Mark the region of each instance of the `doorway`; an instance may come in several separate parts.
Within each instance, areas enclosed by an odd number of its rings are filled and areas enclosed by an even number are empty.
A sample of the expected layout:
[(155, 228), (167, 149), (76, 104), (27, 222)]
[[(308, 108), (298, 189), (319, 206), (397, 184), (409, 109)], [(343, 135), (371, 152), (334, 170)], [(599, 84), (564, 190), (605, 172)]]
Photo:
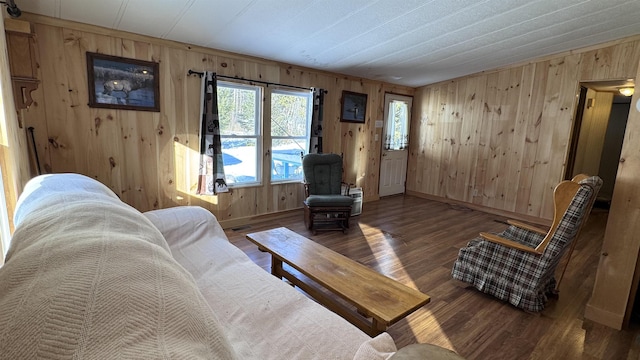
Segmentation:
[(413, 98), (408, 96), (386, 93), (385, 97), (382, 153), (381, 156), (379, 188), (379, 197), (405, 193), (405, 188), (408, 156), (409, 136), (409, 128), (410, 124)]
[(619, 94), (618, 88), (633, 86), (633, 81), (629, 80), (623, 81), (612, 81), (584, 82), (580, 84), (580, 92), (569, 155), (566, 168), (565, 179), (570, 179), (577, 174), (582, 173), (597, 175), (603, 179), (603, 186), (599, 193), (595, 206), (608, 209), (612, 198), (627, 120), (631, 103), (631, 97)]

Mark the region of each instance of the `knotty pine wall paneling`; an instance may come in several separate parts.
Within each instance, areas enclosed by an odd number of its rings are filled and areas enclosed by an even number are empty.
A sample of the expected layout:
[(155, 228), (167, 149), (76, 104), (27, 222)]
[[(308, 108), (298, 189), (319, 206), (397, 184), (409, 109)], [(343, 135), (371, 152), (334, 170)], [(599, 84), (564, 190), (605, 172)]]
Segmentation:
[[(8, 219), (11, 232), (13, 232), (13, 218), (16, 202), (25, 184), (31, 176), (26, 126), (20, 128), (13, 95), (9, 61), (7, 50), (6, 36), (2, 36), (0, 40), (0, 62), (1, 110), (3, 115), (0, 119), (0, 158), (2, 170), (2, 177), (3, 189), (7, 206)], [(5, 28), (5, 21), (3, 17), (0, 21), (0, 33), (4, 34)]]
[[(554, 187), (564, 176), (580, 83), (586, 81), (638, 79), (640, 67), (640, 35), (544, 58), (529, 63), (477, 74), (416, 89), (407, 182), (408, 194), (479, 206), (494, 212), (510, 212), (532, 219), (549, 219), (553, 216), (552, 193)], [(586, 309), (586, 318), (620, 329), (629, 316), (640, 277), (638, 224), (640, 183), (637, 176), (640, 147), (636, 139), (640, 130), (640, 113), (634, 106), (640, 99), (636, 92), (629, 117), (599, 266), (592, 297)], [(595, 137), (602, 137), (597, 133), (591, 133)]]
[(469, 76), (416, 89), (408, 171), (407, 189), (409, 193), (468, 203), (499, 211), (514, 212), (524, 217), (550, 219), (553, 214), (552, 198), (553, 188), (563, 178), (580, 81), (590, 81), (634, 78), (636, 66), (628, 64), (637, 60), (640, 49), (636, 38), (603, 45), (599, 48), (579, 50), (504, 69)]
[[(640, 93), (636, 92), (632, 98), (616, 179), (610, 210), (592, 296), (586, 306), (585, 317), (603, 324), (619, 329), (627, 325), (632, 314), (640, 277), (640, 263), (637, 258), (640, 251), (640, 238), (638, 234), (640, 230), (640, 182), (637, 177), (640, 172), (640, 146), (637, 140), (640, 136)], [(635, 60), (637, 65), (636, 84), (640, 78), (640, 56), (636, 56)]]
[[(39, 74), (42, 84), (33, 94), (35, 102), (25, 118), (28, 125), (35, 128), (37, 146), (46, 172), (76, 172), (93, 177), (107, 185), (127, 203), (142, 211), (179, 205), (199, 205), (208, 209), (225, 225), (241, 224), (256, 216), (301, 208), (304, 192), (301, 183), (269, 184), (269, 167), (262, 168), (263, 182), (261, 186), (234, 188), (231, 192), (212, 196), (195, 196), (198, 167), (199, 106), (201, 78), (187, 75), (189, 69), (214, 71), (220, 74), (305, 87), (318, 87), (326, 89), (324, 120), (324, 151), (344, 154), (345, 180), (364, 189), (366, 200), (377, 199), (381, 141), (375, 141), (375, 135), (381, 136), (381, 129), (375, 129), (375, 120), (382, 119), (384, 92), (414, 95), (411, 88), (308, 69), (226, 52), (24, 13), (24, 18), (32, 23), (37, 39), (38, 53), (47, 55), (39, 58)], [(160, 62), (160, 112), (151, 112), (88, 108), (86, 51)], [(341, 123), (339, 119), (342, 89), (368, 94), (366, 124)], [(271, 144), (265, 143), (263, 157), (267, 165), (270, 160), (266, 152)], [(263, 104), (265, 118), (269, 118), (269, 104)], [(267, 122), (263, 131), (268, 132), (270, 126)]]
[[(26, 125), (35, 127), (37, 144), (44, 168), (50, 172), (78, 172), (94, 177), (111, 188), (128, 203), (141, 210), (191, 204), (206, 207), (225, 224), (241, 223), (254, 216), (300, 208), (303, 193), (301, 184), (267, 185), (233, 189), (231, 193), (210, 197), (195, 196), (198, 162), (198, 117), (200, 78), (186, 76), (187, 69), (215, 71), (222, 74), (309, 87), (321, 87), (329, 91), (325, 99), (324, 136), (325, 152), (343, 153), (345, 161), (345, 180), (363, 187), (365, 200), (377, 199), (381, 141), (374, 140), (381, 132), (374, 122), (382, 119), (384, 92), (414, 95), (407, 183), (407, 193), (451, 200), (536, 218), (551, 218), (552, 189), (563, 176), (580, 81), (635, 78), (640, 56), (640, 36), (543, 58), (523, 64), (414, 89), (293, 66), (255, 58), (25, 13), (24, 18), (34, 25), (39, 55), (41, 87), (33, 93), (35, 102), (25, 116)], [(85, 51), (132, 57), (160, 62), (161, 113), (150, 113), (88, 108)], [(619, 274), (627, 280), (638, 259), (624, 248), (636, 249), (639, 240), (624, 235), (625, 226), (636, 212), (616, 204), (616, 200), (631, 196), (639, 191), (633, 164), (627, 164), (620, 169), (613, 202), (610, 217), (621, 225), (607, 231), (605, 242), (620, 238), (624, 240), (607, 258), (608, 264), (624, 264), (602, 275), (604, 283)], [(342, 90), (367, 93), (368, 99), (366, 124), (340, 123), (339, 118)], [(619, 314), (620, 302), (613, 307), (595, 301), (592, 308), (607, 314)], [(625, 155), (630, 160), (636, 148), (629, 141), (635, 130), (631, 126), (625, 139)], [(627, 298), (627, 293), (607, 293), (608, 297)], [(615, 291), (623, 291), (630, 284), (625, 279)], [(627, 184), (619, 190), (618, 182)]]

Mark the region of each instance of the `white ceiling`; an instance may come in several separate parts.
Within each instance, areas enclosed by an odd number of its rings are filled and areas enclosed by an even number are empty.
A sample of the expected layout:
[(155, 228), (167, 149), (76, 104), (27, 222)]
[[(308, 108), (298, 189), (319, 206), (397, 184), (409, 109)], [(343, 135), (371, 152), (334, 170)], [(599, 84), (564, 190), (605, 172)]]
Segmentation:
[(302, 66), (415, 87), (528, 60), (542, 56), (640, 34), (640, 0), (99, 0), (14, 0), (23, 11), (90, 24), (254, 56)]

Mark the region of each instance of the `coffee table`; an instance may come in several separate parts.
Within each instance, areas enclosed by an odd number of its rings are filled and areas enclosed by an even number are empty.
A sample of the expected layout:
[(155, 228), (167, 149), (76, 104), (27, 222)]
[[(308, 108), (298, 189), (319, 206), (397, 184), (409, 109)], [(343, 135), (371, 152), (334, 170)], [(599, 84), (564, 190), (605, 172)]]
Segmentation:
[[(371, 336), (375, 336), (384, 331), (387, 327), (405, 317), (430, 301), (429, 296), (381, 274), (286, 228), (279, 228), (247, 234), (247, 239), (256, 244), (258, 248), (271, 254), (272, 264), (271, 273), (280, 279), (285, 278), (308, 294), (324, 306), (338, 314)], [(318, 285), (341, 298), (355, 307), (355, 311), (324, 292), (315, 285), (298, 278), (282, 267), (284, 262)]]

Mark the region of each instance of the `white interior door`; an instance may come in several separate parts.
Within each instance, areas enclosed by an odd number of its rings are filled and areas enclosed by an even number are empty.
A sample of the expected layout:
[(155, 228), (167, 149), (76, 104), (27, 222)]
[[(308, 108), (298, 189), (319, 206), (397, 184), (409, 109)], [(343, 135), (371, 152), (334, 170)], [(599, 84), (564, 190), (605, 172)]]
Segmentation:
[(404, 193), (406, 179), (409, 141), (409, 129), (412, 105), (412, 97), (386, 93), (385, 96), (384, 120), (379, 189), (379, 196), (386, 196)]

